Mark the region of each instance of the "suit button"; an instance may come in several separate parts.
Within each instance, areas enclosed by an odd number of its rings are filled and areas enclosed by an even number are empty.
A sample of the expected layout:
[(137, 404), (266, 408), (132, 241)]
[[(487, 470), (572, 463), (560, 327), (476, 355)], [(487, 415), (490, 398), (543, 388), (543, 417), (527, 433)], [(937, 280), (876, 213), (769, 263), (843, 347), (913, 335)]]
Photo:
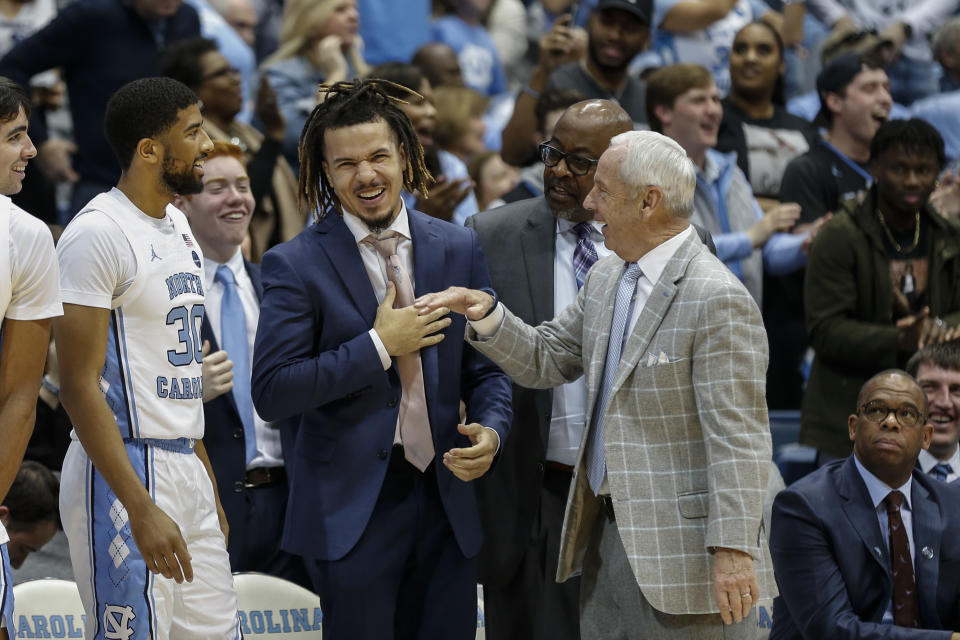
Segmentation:
[(542, 463), (538, 463), (537, 468), (539, 473), (543, 474), (545, 470), (545, 466), (544, 463), (540, 462)]
[(388, 453), (386, 449), (379, 449), (377, 453), (378, 458), (382, 460), (384, 460), (388, 458)]
[(242, 493), (244, 489), (244, 482), (238, 480), (234, 482), (233, 488), (234, 492), (238, 493)]
[(397, 404), (397, 398), (393, 397), (395, 398), (391, 398), (387, 403), (387, 407), (391, 408), (395, 407)]
[(238, 440), (243, 438), (243, 430), (239, 428), (233, 431), (232, 436), (234, 439), (238, 439)]

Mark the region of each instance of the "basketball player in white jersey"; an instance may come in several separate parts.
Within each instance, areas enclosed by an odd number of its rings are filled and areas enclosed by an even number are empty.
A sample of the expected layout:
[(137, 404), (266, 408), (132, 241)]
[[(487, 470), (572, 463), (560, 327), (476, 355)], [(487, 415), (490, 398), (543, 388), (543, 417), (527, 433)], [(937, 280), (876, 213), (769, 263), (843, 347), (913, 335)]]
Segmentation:
[(203, 129), (197, 96), (186, 86), (168, 78), (145, 78), (125, 85), (112, 96), (105, 111), (105, 132), (123, 171), (117, 187), (92, 199), (67, 226), (58, 247), (65, 315), (54, 326), (61, 371), (61, 400), (71, 419), (77, 440), (71, 443), (63, 467), (60, 507), (74, 572), (86, 613), (87, 640), (191, 639), (228, 640), (240, 637), (236, 600), (225, 542), (226, 525), (209, 462), (202, 445), (203, 425), (200, 328), (204, 312), (202, 255), (184, 215), (169, 203), (174, 194), (198, 193), (202, 187), (202, 162), (213, 145)]
[[(12, 203), (9, 196), (20, 192), (28, 161), (37, 154), (27, 132), (31, 100), (20, 86), (6, 78), (0, 77), (0, 317), (3, 321), (2, 342), (0, 349), (0, 502), (4, 498), (14, 479), (34, 426), (36, 405), (49, 338), (51, 317), (62, 315), (59, 290), (59, 278), (52, 237), (47, 226)], [(0, 524), (0, 640), (15, 637), (13, 618), (12, 577), (7, 545), (8, 535)]]

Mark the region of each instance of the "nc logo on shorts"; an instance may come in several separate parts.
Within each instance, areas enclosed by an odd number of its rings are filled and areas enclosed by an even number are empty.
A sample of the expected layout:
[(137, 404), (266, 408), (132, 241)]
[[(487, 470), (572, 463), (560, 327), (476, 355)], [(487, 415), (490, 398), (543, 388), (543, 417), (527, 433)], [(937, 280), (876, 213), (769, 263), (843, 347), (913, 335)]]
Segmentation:
[(130, 624), (136, 616), (131, 606), (110, 605), (106, 604), (103, 615), (104, 637), (107, 640), (130, 640), (134, 633), (134, 629), (130, 628)]

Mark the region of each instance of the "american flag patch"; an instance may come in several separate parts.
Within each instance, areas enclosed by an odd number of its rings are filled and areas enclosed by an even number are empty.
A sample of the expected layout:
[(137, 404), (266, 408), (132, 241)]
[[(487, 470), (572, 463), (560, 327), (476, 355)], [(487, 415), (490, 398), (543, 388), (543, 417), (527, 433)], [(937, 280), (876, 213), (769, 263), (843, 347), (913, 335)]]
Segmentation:
[(186, 246), (189, 247), (193, 247), (194, 245), (193, 241), (191, 238), (188, 234), (181, 234)]

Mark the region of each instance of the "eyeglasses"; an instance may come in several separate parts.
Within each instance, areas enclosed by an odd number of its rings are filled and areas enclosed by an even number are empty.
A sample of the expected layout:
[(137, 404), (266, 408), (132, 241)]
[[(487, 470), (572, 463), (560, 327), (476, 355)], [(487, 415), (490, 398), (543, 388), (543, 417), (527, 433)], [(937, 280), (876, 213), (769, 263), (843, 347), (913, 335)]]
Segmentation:
[(235, 68), (226, 66), (209, 73), (201, 77), (202, 82), (207, 82), (214, 79), (229, 75), (240, 76), (241, 72)]
[(892, 408), (888, 406), (883, 402), (878, 400), (873, 400), (861, 406), (861, 413), (870, 421), (878, 424), (883, 423), (892, 412), (900, 426), (907, 428), (913, 427), (924, 422), (925, 416), (917, 408), (911, 405), (906, 405), (896, 408)]
[(566, 160), (567, 167), (572, 174), (576, 176), (581, 176), (585, 175), (594, 167), (598, 164), (598, 160), (589, 158), (575, 154), (568, 154), (546, 143), (541, 143), (538, 148), (541, 161), (548, 167), (554, 167), (562, 160)]

